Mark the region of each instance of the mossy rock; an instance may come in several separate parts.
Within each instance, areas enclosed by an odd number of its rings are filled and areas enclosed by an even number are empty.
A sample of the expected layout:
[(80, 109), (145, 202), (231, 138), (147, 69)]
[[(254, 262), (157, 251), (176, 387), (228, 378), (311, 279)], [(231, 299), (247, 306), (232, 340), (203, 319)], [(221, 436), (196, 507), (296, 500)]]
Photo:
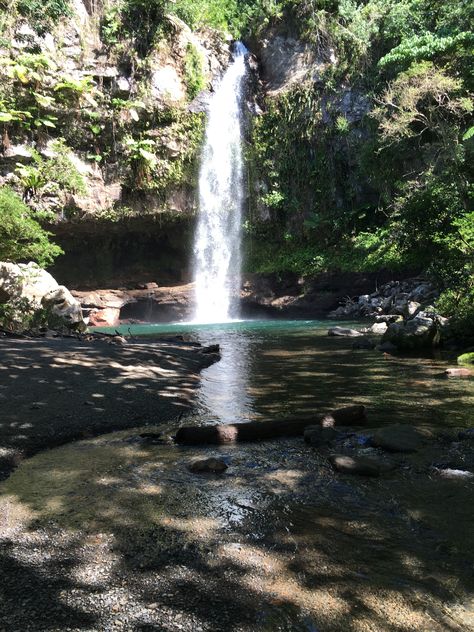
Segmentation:
[(459, 356), (458, 355), (457, 362), (459, 364), (464, 364), (474, 365), (474, 352), (468, 352), (470, 353), (465, 353)]

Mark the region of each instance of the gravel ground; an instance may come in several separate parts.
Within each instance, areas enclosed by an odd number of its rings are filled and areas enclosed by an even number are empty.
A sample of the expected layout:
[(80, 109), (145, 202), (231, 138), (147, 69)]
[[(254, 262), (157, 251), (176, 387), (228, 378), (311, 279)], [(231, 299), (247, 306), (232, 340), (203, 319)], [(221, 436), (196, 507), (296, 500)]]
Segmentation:
[(73, 440), (125, 428), (168, 420), (179, 416), (190, 410), (199, 381), (199, 371), (218, 359), (218, 355), (202, 353), (198, 346), (182, 342), (150, 341), (146, 343), (130, 343), (123, 346), (100, 340), (88, 342), (66, 338), (49, 340), (0, 338), (0, 478), (5, 477), (22, 457), (31, 455), (40, 450)]
[[(323, 451), (306, 446), (299, 438), (213, 449), (148, 445), (140, 439), (141, 428), (82, 441), (39, 454), (23, 463), (0, 488), (2, 512), (0, 582), (4, 600), (0, 622), (0, 629), (11, 631), (85, 631), (285, 632), (465, 632), (474, 628), (474, 606), (471, 602), (473, 546), (471, 535), (474, 484), (465, 481), (441, 479), (431, 472), (432, 459), (470, 456), (473, 442), (437, 442), (419, 455), (396, 457), (397, 469), (377, 479), (334, 474)], [(224, 475), (194, 474), (187, 469), (191, 460), (204, 456), (223, 457), (230, 466)]]

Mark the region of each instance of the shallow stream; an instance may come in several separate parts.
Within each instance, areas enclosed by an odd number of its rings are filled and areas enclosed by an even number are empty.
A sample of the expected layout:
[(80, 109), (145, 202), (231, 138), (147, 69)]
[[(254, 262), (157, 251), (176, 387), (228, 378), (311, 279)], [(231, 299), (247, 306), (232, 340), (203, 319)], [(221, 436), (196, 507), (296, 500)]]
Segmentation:
[[(236, 422), (318, 412), (356, 402), (368, 405), (370, 426), (399, 422), (447, 429), (417, 454), (392, 454), (395, 469), (377, 478), (341, 474), (330, 467), (327, 450), (309, 447), (300, 437), (248, 444), (186, 447), (151, 443), (141, 437), (164, 430), (161, 425), (124, 430), (43, 452), (24, 462), (0, 487), (0, 510), (6, 518), (0, 540), (0, 552), (4, 557), (7, 615), (17, 629), (36, 631), (27, 621), (48, 620), (48, 630), (82, 632), (126, 630), (132, 632), (403, 632), (464, 632), (474, 630), (472, 513), (474, 485), (471, 479), (442, 479), (432, 467), (435, 462), (473, 470), (474, 437), (456, 427), (472, 425), (474, 380), (445, 378), (446, 357), (405, 358), (351, 348), (354, 340), (327, 337), (328, 321), (253, 321), (214, 326), (131, 326), (132, 335), (186, 336), (203, 344), (221, 344), (222, 360), (204, 370), (195, 414), (179, 423)], [(189, 469), (190, 461), (211, 456), (223, 458), (229, 467), (224, 474), (194, 474)], [(348, 437), (334, 449), (364, 455), (382, 452)]]
[(170, 335), (185, 335), (206, 345), (219, 343), (223, 359), (202, 372), (202, 382), (198, 397), (197, 413), (201, 422), (239, 422), (251, 419), (267, 419), (301, 413), (307, 415), (354, 403), (364, 403), (369, 409), (371, 426), (397, 422), (441, 426), (465, 426), (471, 424), (474, 407), (474, 380), (447, 378), (443, 371), (455, 362), (455, 358), (439, 354), (424, 358), (387, 355), (374, 350), (353, 349), (359, 338), (334, 338), (327, 335), (328, 327), (337, 324), (326, 321), (293, 321), (256, 320), (213, 325), (137, 325), (118, 328), (123, 332), (139, 336)]

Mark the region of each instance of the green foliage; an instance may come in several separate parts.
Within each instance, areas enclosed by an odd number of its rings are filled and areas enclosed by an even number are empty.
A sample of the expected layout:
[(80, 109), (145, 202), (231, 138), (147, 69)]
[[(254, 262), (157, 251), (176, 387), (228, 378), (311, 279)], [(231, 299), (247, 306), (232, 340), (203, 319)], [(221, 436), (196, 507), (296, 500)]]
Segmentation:
[(20, 332), (29, 329), (32, 321), (34, 309), (30, 301), (25, 297), (17, 297), (19, 298), (14, 298), (5, 303), (0, 303), (0, 327), (5, 330), (12, 332)]
[(30, 23), (39, 34), (43, 34), (55, 24), (63, 17), (71, 16), (72, 12), (70, 0), (18, 0), (16, 7), (20, 14), (28, 19)]
[(203, 71), (203, 64), (201, 55), (192, 43), (188, 43), (186, 51), (184, 74), (187, 96), (189, 100), (194, 99), (197, 95), (205, 86)]
[(51, 148), (55, 155), (50, 158), (43, 158), (36, 150), (31, 150), (32, 164), (25, 165), (18, 163), (15, 172), (23, 191), (23, 200), (28, 201), (34, 198), (39, 199), (46, 193), (53, 194), (61, 190), (73, 193), (85, 193), (85, 183), (83, 178), (69, 156), (70, 151), (62, 139), (53, 142)]
[(459, 364), (469, 364), (473, 365), (474, 363), (474, 352), (470, 352), (462, 354), (457, 358), (458, 365)]
[[(162, 133), (153, 133), (152, 139), (145, 134), (139, 138), (125, 137), (125, 152), (131, 168), (131, 185), (136, 188), (144, 190), (148, 189), (161, 192), (164, 200), (167, 189), (172, 186), (190, 184), (195, 185), (195, 177), (198, 156), (204, 133), (204, 120), (202, 115), (176, 111), (168, 113), (173, 117), (168, 123)], [(172, 150), (170, 155), (170, 142)]]
[(168, 26), (165, 18), (170, 6), (169, 0), (123, 0), (111, 5), (105, 13), (101, 25), (101, 32), (103, 40), (109, 45), (114, 45), (126, 39), (131, 40), (135, 49), (142, 58), (146, 56), (161, 35), (165, 33)]
[(0, 187), (0, 260), (16, 262), (26, 260), (33, 260), (43, 267), (49, 265), (58, 255), (62, 254), (61, 248), (49, 240), (50, 234), (42, 228), (34, 218), (32, 211), (19, 197), (14, 191), (7, 187)]

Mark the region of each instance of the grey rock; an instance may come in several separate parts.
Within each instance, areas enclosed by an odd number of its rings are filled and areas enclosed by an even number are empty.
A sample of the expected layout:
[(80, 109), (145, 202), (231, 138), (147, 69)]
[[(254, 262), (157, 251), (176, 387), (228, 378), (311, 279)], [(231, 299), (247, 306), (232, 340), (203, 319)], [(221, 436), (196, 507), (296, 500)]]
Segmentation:
[(382, 470), (380, 466), (380, 462), (376, 459), (368, 457), (351, 456), (335, 454), (329, 457), (329, 461), (335, 470), (342, 473), (376, 477), (380, 476)]
[(85, 329), (82, 313), (82, 309), (78, 300), (76, 300), (65, 286), (59, 286), (44, 295), (41, 300), (41, 305), (53, 318), (58, 320), (58, 324), (66, 326), (75, 329)]
[(394, 424), (375, 431), (372, 437), (371, 442), (374, 447), (378, 447), (391, 452), (396, 452), (409, 453), (418, 451), (426, 440), (432, 436), (428, 431), (422, 431), (408, 424)]
[(209, 457), (211, 458), (195, 460), (188, 465), (189, 470), (194, 473), (223, 473), (229, 467), (223, 459), (214, 457)]
[(421, 306), (421, 304), (415, 301), (408, 301), (406, 309), (406, 312), (408, 316), (413, 316), (420, 310)]
[(305, 429), (304, 438), (305, 442), (315, 447), (319, 447), (327, 445), (338, 437), (340, 433), (332, 427), (310, 426)]
[(126, 96), (130, 94), (131, 90), (131, 86), (130, 82), (127, 78), (123, 76), (118, 76), (115, 82), (114, 89), (114, 93), (120, 96)]
[(370, 327), (370, 331), (375, 334), (382, 335), (383, 335), (388, 328), (388, 326), (386, 322), (376, 322)]
[(362, 336), (361, 332), (350, 328), (346, 328), (338, 326), (328, 329), (328, 336), (345, 337), (353, 337)]

